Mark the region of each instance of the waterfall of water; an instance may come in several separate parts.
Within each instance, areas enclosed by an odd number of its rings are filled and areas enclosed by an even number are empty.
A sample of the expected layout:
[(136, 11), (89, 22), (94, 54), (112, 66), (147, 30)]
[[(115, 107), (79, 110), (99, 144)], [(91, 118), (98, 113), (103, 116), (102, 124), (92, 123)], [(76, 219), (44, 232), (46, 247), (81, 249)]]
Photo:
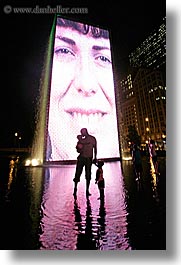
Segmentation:
[(54, 38), (55, 30), (55, 25), (56, 17), (55, 17), (48, 43), (45, 56), (45, 61), (42, 73), (41, 83), (40, 84), (40, 89), (39, 98), (37, 106), (37, 114), (35, 120), (36, 126), (32, 148), (32, 155), (31, 153), (32, 158), (38, 160), (40, 164), (43, 164), (44, 158), (45, 143), (46, 137), (46, 132), (47, 116), (49, 97), (49, 90), (51, 78), (52, 57), (53, 53)]

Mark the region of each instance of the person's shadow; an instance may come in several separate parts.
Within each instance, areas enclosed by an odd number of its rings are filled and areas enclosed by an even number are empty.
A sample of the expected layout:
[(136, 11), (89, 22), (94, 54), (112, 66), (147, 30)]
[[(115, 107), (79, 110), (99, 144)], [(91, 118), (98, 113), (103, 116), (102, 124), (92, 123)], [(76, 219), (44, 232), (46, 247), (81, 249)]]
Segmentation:
[(78, 229), (77, 242), (76, 247), (77, 245), (77, 250), (97, 250), (96, 243), (96, 241), (93, 235), (92, 230), (92, 213), (91, 206), (89, 198), (87, 198), (86, 218), (85, 221), (85, 228), (83, 228), (82, 216), (81, 216), (79, 207), (77, 203), (77, 200), (74, 200), (74, 207), (75, 221)]
[(76, 198), (74, 201), (74, 206), (75, 222), (77, 227), (78, 233), (77, 238), (77, 242), (76, 247), (77, 245), (77, 250), (96, 250), (101, 248), (104, 236), (105, 236), (105, 227), (106, 227), (105, 223), (105, 219), (106, 213), (104, 203), (104, 199), (100, 200), (99, 216), (97, 219), (98, 226), (97, 227), (97, 232), (96, 239), (93, 234), (92, 219), (92, 213), (90, 201), (88, 197), (87, 198), (86, 218), (85, 221), (85, 229), (82, 221), (82, 217), (80, 213), (80, 209), (79, 207)]
[(106, 213), (104, 201), (104, 198), (100, 200), (99, 217), (97, 219), (99, 230), (98, 228), (97, 239), (97, 243), (98, 249), (102, 249), (103, 239), (105, 238), (106, 232), (105, 227), (106, 229), (105, 216), (106, 218)]

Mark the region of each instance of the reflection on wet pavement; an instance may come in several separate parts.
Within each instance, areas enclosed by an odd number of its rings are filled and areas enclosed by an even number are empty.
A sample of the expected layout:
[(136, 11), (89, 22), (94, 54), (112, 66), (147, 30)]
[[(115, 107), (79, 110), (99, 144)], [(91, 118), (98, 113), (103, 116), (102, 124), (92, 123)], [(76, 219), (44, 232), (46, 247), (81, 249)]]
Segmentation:
[(42, 249), (99, 249), (103, 250), (120, 249), (129, 249), (127, 234), (127, 224), (126, 217), (127, 215), (125, 203), (125, 196), (122, 181), (123, 181), (119, 162), (112, 163), (105, 163), (104, 168), (104, 174), (106, 186), (105, 189), (105, 200), (98, 200), (99, 194), (96, 183), (94, 184), (96, 170), (96, 166), (92, 171), (92, 179), (90, 189), (92, 195), (86, 199), (85, 186), (85, 179), (84, 171), (81, 177), (81, 181), (78, 187), (77, 198), (74, 200), (73, 193), (73, 184), (72, 180), (75, 172), (75, 166), (63, 166), (56, 168), (47, 168), (45, 173), (46, 175), (46, 180), (41, 207), (42, 214), (41, 225), (41, 231), (40, 240)]
[(0, 162), (0, 210), (1, 214), (0, 225), (0, 232), (1, 236), (0, 249), (26, 249), (59, 250), (81, 250), (85, 249), (94, 250), (128, 250), (151, 249), (166, 249), (166, 213), (165, 209), (166, 201), (166, 188), (165, 159), (160, 159), (159, 164), (161, 174), (157, 177), (152, 170), (152, 166), (146, 157), (143, 163), (143, 176), (139, 183), (135, 182), (131, 160), (123, 162), (122, 167), (119, 162), (105, 162), (103, 169), (105, 181), (105, 196), (104, 200), (98, 200), (99, 195), (99, 191), (95, 181), (97, 167), (93, 165), (92, 170), (92, 178), (90, 188), (91, 196), (86, 197), (86, 188), (85, 175), (83, 170), (80, 183), (78, 185), (77, 198), (73, 196), (75, 165), (69, 165), (37, 167), (25, 167), (18, 164), (11, 163), (9, 158)]

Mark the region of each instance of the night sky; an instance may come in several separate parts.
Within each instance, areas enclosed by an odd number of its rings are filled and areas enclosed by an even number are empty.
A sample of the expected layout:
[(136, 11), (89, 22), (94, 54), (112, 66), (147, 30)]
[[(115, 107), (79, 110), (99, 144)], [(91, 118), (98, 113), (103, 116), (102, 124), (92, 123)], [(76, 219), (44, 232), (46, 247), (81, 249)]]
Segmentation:
[[(39, 87), (42, 69), (43, 69), (46, 47), (53, 21), (54, 15), (46, 14), (16, 14), (12, 12), (9, 14), (4, 13), (3, 8), (7, 5), (7, 1), (1, 1), (1, 78), (0, 117), (1, 128), (0, 135), (0, 147), (9, 146), (13, 145), (14, 132), (18, 131), (22, 137), (22, 146), (32, 145), (33, 133), (35, 125), (35, 110)], [(67, 1), (35, 1), (8, 1), (8, 5), (15, 7), (36, 7), (36, 5), (43, 7), (60, 5), (63, 7), (84, 7), (88, 8), (88, 14), (70, 15), (66, 15), (66, 17), (106, 28), (110, 29), (113, 48), (114, 68), (120, 76), (125, 72), (128, 64), (128, 54), (136, 48), (150, 33), (153, 30), (161, 24), (163, 18), (166, 14), (166, 2), (162, 0), (146, 1), (97, 1), (97, 5), (93, 4), (89, 1)]]

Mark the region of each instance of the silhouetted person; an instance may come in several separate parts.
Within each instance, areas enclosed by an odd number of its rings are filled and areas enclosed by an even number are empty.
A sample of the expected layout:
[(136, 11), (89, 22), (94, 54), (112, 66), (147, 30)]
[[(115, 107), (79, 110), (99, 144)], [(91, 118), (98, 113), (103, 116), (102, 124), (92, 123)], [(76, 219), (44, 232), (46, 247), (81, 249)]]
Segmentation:
[(142, 164), (141, 153), (137, 145), (135, 144), (134, 144), (132, 153), (132, 157), (134, 169), (136, 177), (136, 181), (137, 180), (141, 177), (142, 171)]
[(77, 146), (76, 147), (78, 152), (80, 153), (77, 159), (76, 169), (75, 176), (73, 180), (75, 182), (74, 191), (74, 196), (76, 196), (77, 190), (77, 185), (79, 181), (80, 183), (80, 177), (82, 173), (84, 166), (85, 168), (86, 188), (86, 196), (90, 196), (89, 189), (91, 177), (91, 171), (93, 159), (94, 156), (94, 161), (95, 161), (98, 159), (96, 158), (97, 154), (97, 143), (96, 138), (88, 134), (88, 132), (86, 128), (82, 128), (80, 132), (82, 134), (77, 136), (78, 140)]
[(103, 168), (104, 163), (103, 161), (99, 161), (96, 163), (95, 164), (98, 168), (96, 172), (96, 175), (95, 184), (99, 184), (98, 185), (100, 196), (101, 197), (97, 198), (103, 200), (104, 198), (104, 193), (105, 183), (103, 175), (103, 171), (102, 166)]

